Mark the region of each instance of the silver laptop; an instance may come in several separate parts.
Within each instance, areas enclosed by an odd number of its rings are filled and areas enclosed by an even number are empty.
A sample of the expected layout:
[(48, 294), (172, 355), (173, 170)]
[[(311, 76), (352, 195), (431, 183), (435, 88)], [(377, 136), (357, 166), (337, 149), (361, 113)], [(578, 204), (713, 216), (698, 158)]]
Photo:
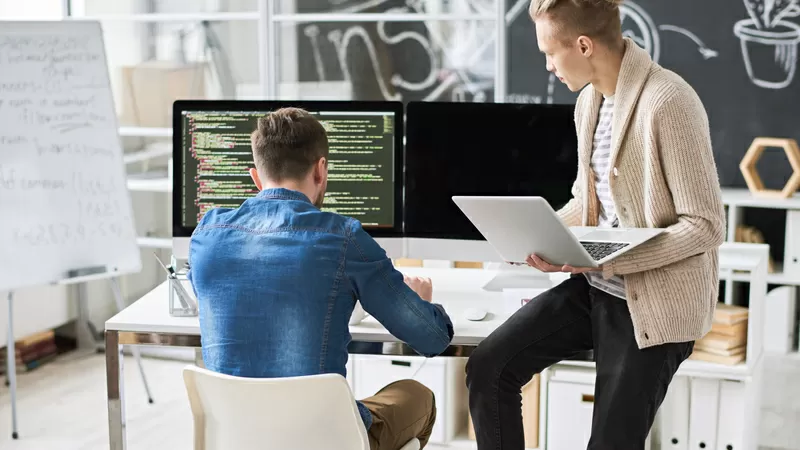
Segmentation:
[(524, 264), (529, 255), (534, 254), (554, 265), (570, 265), (574, 267), (598, 267), (663, 232), (664, 228), (628, 228), (567, 227), (545, 199), (540, 197), (482, 196), (454, 196), (453, 201), (506, 262), (514, 264)]

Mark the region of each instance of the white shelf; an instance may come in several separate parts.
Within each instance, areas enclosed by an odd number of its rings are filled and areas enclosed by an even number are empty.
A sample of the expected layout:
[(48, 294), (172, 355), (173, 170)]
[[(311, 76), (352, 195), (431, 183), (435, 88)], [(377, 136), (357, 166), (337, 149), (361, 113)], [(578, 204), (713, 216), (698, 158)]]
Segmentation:
[(732, 206), (761, 208), (782, 209), (800, 209), (800, 196), (796, 195), (790, 198), (764, 198), (754, 196), (748, 189), (742, 188), (722, 188), (722, 200), (725, 205)]
[(144, 150), (123, 154), (123, 160), (125, 164), (131, 164), (144, 162), (153, 159), (172, 155), (172, 149), (171, 145), (161, 145), (157, 146), (152, 146)]
[(118, 128), (118, 133), (120, 136), (131, 137), (173, 137), (172, 128), (141, 127), (129, 126), (123, 126)]
[(70, 16), (65, 19), (79, 21), (86, 20), (109, 21), (144, 22), (195, 22), (208, 21), (212, 22), (223, 21), (255, 21), (259, 19), (259, 12), (217, 12), (195, 13), (154, 13), (132, 14), (107, 14), (80, 16)]
[(273, 22), (283, 22), (306, 23), (310, 22), (319, 23), (342, 22), (412, 22), (435, 21), (465, 21), (469, 20), (490, 21), (495, 21), (498, 17), (494, 14), (431, 14), (409, 13), (300, 13), (298, 14), (277, 14), (272, 17)]
[(141, 247), (148, 248), (165, 249), (172, 250), (172, 238), (144, 237), (137, 237), (137, 244)]
[[(702, 378), (720, 378), (734, 380), (748, 380), (752, 375), (744, 362), (736, 365), (727, 365), (689, 359), (683, 362), (675, 376), (686, 376)], [(591, 361), (572, 361), (568, 360), (557, 363), (558, 366), (578, 367), (582, 368), (591, 369), (595, 369), (595, 362)]]
[(172, 181), (167, 177), (155, 177), (149, 178), (133, 176), (128, 176), (127, 183), (128, 189), (132, 191), (147, 192), (157, 192), (168, 193), (172, 192)]
[[(800, 286), (800, 277), (788, 275), (783, 273), (782, 263), (776, 262), (775, 265), (775, 272), (767, 274), (767, 284), (779, 285)], [(732, 274), (726, 270), (720, 270), (720, 275), (721, 279), (724, 279), (743, 282), (749, 281), (749, 277), (748, 274), (735, 272)]]

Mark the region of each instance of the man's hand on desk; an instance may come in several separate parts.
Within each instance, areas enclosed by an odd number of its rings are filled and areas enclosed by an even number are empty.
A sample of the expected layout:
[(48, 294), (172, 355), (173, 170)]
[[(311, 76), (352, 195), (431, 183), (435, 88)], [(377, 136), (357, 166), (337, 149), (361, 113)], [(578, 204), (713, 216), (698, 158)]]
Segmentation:
[(547, 262), (535, 255), (530, 255), (526, 261), (530, 266), (547, 273), (560, 272), (575, 274), (596, 271), (602, 271), (602, 267), (592, 268), (578, 268), (567, 265), (560, 266), (551, 264)]
[(414, 291), (424, 300), (428, 302), (432, 302), (432, 283), (430, 278), (412, 276), (408, 276), (404, 275), (404, 280), (407, 285)]

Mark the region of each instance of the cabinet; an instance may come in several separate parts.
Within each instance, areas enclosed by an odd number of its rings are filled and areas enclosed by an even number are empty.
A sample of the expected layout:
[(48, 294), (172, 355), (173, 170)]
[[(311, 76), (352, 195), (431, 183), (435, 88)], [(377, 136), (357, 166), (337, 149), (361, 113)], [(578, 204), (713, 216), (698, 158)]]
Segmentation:
[(430, 440), (431, 443), (446, 444), (455, 438), (458, 433), (466, 428), (467, 408), (467, 394), (465, 380), (465, 358), (436, 358), (359, 355), (353, 357), (354, 365), (354, 396), (359, 400), (373, 395), (392, 382), (404, 379), (414, 379), (429, 388), (434, 394), (436, 403), (437, 417)]
[[(547, 383), (548, 392), (546, 406), (547, 421), (546, 442), (545, 450), (570, 450), (587, 448), (591, 434), (594, 403), (595, 377), (595, 371), (588, 368), (568, 368), (564, 367), (551, 370)], [(652, 436), (648, 436), (644, 449), (651, 449)]]

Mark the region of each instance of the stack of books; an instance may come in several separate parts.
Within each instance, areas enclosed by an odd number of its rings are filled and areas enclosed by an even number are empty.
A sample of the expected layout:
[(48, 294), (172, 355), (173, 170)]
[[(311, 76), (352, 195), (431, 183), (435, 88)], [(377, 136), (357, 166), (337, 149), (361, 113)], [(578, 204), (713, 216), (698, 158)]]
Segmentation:
[[(16, 366), (18, 372), (23, 372), (32, 370), (53, 359), (60, 353), (56, 342), (55, 331), (49, 330), (15, 341)], [(6, 363), (7, 349), (3, 348), (0, 352), (0, 374), (5, 374), (6, 368)]]
[(745, 361), (746, 355), (748, 320), (748, 309), (744, 307), (718, 303), (716, 309), (711, 331), (701, 339), (696, 341), (693, 353), (689, 359), (732, 365)]

